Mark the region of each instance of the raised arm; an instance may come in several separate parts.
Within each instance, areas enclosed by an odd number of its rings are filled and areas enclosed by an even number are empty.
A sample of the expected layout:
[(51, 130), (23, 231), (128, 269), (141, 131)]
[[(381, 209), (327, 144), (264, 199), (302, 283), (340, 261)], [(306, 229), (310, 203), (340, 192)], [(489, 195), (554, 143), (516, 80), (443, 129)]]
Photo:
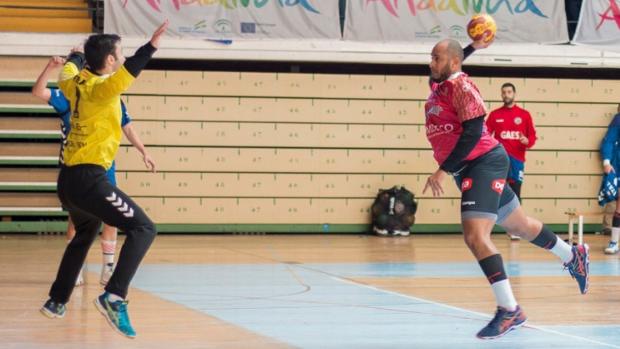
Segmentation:
[(66, 95), (70, 87), (74, 77), (79, 74), (86, 62), (84, 54), (81, 48), (74, 48), (71, 53), (67, 58), (65, 63), (60, 73), (58, 81), (58, 85), (61, 91)]
[(464, 57), (463, 61), (477, 50), (484, 49), (488, 47), (493, 43), (495, 37), (487, 42), (485, 40), (488, 34), (485, 33), (482, 38), (478, 40), (473, 42), (463, 49)]
[(51, 57), (43, 71), (39, 75), (31, 91), (32, 95), (39, 98), (47, 103), (51, 97), (51, 92), (47, 85), (49, 78), (53, 70), (62, 66), (66, 62), (63, 58), (56, 56)]
[(150, 41), (138, 49), (135, 54), (127, 59), (121, 68), (103, 83), (97, 86), (96, 90), (93, 91), (94, 96), (99, 99), (104, 99), (113, 98), (121, 94), (129, 88), (135, 79), (146, 66), (155, 52), (159, 47), (160, 41), (168, 26), (168, 19), (161, 26), (156, 29)]

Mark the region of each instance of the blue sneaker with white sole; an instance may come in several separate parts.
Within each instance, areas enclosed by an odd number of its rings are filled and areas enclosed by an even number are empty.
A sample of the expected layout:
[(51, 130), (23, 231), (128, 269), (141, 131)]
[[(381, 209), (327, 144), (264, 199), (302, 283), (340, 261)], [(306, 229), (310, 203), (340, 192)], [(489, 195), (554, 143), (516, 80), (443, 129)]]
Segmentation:
[(478, 332), (477, 337), (481, 339), (495, 339), (500, 337), (515, 329), (524, 325), (527, 319), (527, 318), (521, 307), (519, 306), (513, 311), (509, 311), (504, 308), (498, 306), (494, 318), (490, 321), (488, 325)]
[(105, 292), (94, 300), (97, 308), (104, 316), (112, 327), (114, 329), (121, 334), (129, 338), (135, 338), (136, 333), (132, 326), (128, 315), (127, 308), (128, 302), (122, 300), (111, 302), (108, 300), (109, 292)]
[(587, 293), (589, 286), (589, 247), (586, 243), (582, 245), (577, 245), (572, 247), (573, 256), (572, 260), (564, 265), (565, 269), (567, 269), (572, 277), (577, 281), (581, 294)]

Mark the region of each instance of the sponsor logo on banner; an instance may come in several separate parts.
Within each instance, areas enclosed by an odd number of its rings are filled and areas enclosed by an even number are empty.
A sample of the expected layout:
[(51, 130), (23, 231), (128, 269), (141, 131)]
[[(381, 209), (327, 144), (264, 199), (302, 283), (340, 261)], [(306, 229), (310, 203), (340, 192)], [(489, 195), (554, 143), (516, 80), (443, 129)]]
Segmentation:
[(106, 10), (113, 15), (104, 17), (104, 27), (106, 32), (113, 32), (123, 35), (134, 35), (141, 36), (150, 35), (154, 26), (158, 25), (164, 17), (170, 22), (167, 34), (173, 36), (213, 39), (255, 38), (276, 39), (342, 39), (340, 26), (338, 1), (334, 0), (130, 0), (105, 0)]
[(232, 22), (226, 19), (219, 19), (213, 24), (213, 28), (215, 32), (223, 34), (226, 33), (230, 33), (232, 32), (233, 24)]
[(453, 38), (464, 38), (467, 36), (466, 31), (464, 27), (459, 25), (452, 25), (450, 28), (450, 37)]
[(473, 179), (471, 178), (465, 178), (462, 180), (461, 187), (461, 191), (463, 192), (469, 190), (473, 187)]
[(207, 24), (206, 20), (200, 20), (190, 27), (186, 26), (179, 26), (178, 28), (178, 32), (183, 33), (206, 33)]
[(442, 30), (440, 25), (437, 25), (433, 27), (427, 32), (417, 32), (415, 33), (415, 37), (420, 38), (440, 38), (441, 36)]
[(276, 24), (268, 23), (245, 22), (241, 22), (240, 27), (241, 33), (248, 34), (254, 34), (258, 33), (265, 34), (269, 34), (270, 30), (268, 30), (276, 27)]
[(240, 26), (241, 33), (256, 33), (256, 23), (242, 22), (240, 24), (241, 28)]
[(491, 189), (500, 194), (503, 192), (505, 186), (506, 180), (504, 179), (497, 179), (493, 181), (491, 185)]

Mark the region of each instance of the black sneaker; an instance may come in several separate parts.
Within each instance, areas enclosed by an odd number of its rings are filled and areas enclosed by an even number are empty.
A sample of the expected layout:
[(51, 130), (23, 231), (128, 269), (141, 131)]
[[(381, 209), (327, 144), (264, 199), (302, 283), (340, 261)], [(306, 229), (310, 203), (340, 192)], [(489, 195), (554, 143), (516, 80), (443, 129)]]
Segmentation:
[(66, 310), (66, 308), (65, 304), (55, 302), (49, 298), (40, 310), (41, 313), (49, 318), (63, 318), (65, 314)]
[(477, 335), (478, 338), (483, 339), (493, 339), (501, 337), (512, 330), (522, 326), (526, 322), (527, 318), (519, 305), (514, 311), (510, 311), (498, 306), (495, 316)]

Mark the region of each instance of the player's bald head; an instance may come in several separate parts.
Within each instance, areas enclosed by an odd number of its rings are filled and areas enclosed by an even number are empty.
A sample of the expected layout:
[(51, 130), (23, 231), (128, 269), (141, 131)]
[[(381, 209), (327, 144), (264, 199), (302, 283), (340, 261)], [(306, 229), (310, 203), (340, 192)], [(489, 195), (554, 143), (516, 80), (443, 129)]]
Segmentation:
[(458, 41), (446, 39), (437, 43), (434, 47), (431, 53), (432, 60), (430, 65), (431, 71), (431, 78), (438, 83), (445, 80), (452, 74), (460, 71), (464, 55), (463, 51)]
[(446, 53), (450, 59), (457, 58), (460, 63), (464, 60), (464, 55), (463, 50), (459, 42), (455, 40), (451, 39), (444, 39), (435, 46), (441, 50), (445, 50), (445, 54)]

